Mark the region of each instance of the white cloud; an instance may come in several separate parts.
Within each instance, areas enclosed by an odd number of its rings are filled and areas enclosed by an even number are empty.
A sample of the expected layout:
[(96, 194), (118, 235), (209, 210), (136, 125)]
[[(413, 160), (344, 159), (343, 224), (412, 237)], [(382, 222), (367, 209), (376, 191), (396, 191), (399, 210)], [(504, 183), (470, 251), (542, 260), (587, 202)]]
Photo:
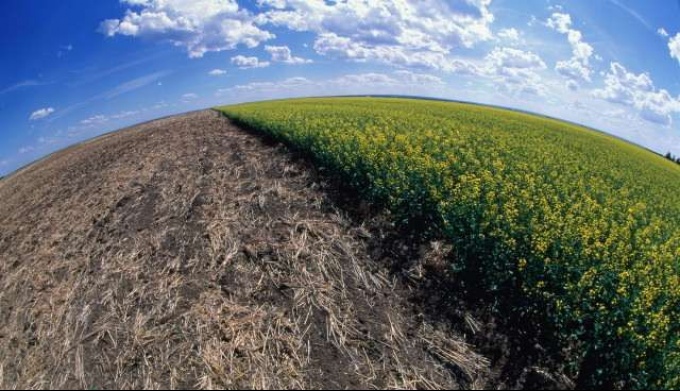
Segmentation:
[(672, 116), (680, 112), (680, 99), (671, 96), (666, 89), (657, 89), (648, 73), (637, 74), (630, 72), (621, 64), (615, 62), (610, 64), (610, 70), (605, 76), (605, 88), (593, 91), (593, 96), (609, 102), (634, 108), (641, 118), (648, 121), (668, 126), (672, 124)]
[(487, 63), (496, 68), (512, 68), (535, 69), (545, 69), (546, 65), (540, 56), (532, 52), (523, 51), (518, 49), (504, 47), (500, 48), (496, 47), (487, 56)]
[(671, 57), (679, 61), (680, 63), (680, 33), (679, 33), (674, 36), (674, 37), (670, 39), (668, 45), (670, 52)]
[(443, 85), (444, 83), (441, 78), (431, 75), (402, 70), (403, 71), (396, 71), (392, 74), (372, 73), (352, 74), (343, 76), (330, 80), (328, 83), (347, 87), (354, 86), (389, 86), (412, 85)]
[(109, 118), (103, 115), (96, 115), (81, 121), (80, 122), (81, 125), (89, 126), (92, 125), (98, 125), (103, 124), (109, 121)]
[(21, 147), (18, 152), (20, 154), (26, 154), (35, 151), (35, 147), (31, 146), (27, 146), (25, 147)]
[(124, 111), (114, 114), (110, 115), (98, 114), (82, 120), (80, 121), (80, 125), (86, 128), (108, 124), (109, 122), (123, 119), (135, 116), (142, 112), (138, 110), (133, 110), (131, 111)]
[(183, 95), (182, 96), (182, 100), (186, 102), (187, 101), (191, 101), (195, 100), (199, 98), (198, 94), (194, 93), (187, 93)]
[(447, 60), (452, 51), (461, 47), (473, 47), (478, 43), (493, 38), (489, 27), (495, 18), (488, 8), (492, 0), (466, 0), (462, 1), (426, 0), (417, 1), (391, 0), (387, 1), (353, 0), (330, 2), (319, 0), (260, 0), (257, 2), (267, 10), (257, 18), (260, 25), (284, 26), (295, 31), (314, 32), (316, 36), (314, 47), (319, 54), (331, 57), (355, 61), (372, 61), (402, 66), (415, 66), (447, 70)]
[(121, 112), (117, 114), (112, 115), (110, 118), (115, 120), (120, 119), (122, 119), (134, 116), (139, 114), (141, 112), (137, 110), (132, 110), (134, 111), (127, 111)]
[(323, 33), (318, 36), (314, 44), (314, 48), (318, 54), (338, 59), (360, 62), (373, 61), (397, 66), (420, 67), (449, 71), (453, 71), (450, 67), (450, 59), (446, 53), (429, 51), (410, 51), (398, 45), (381, 45), (377, 46), (367, 45), (347, 37), (343, 37), (333, 33)]
[(372, 94), (387, 93), (406, 93), (415, 89), (431, 90), (446, 85), (442, 79), (433, 75), (401, 70), (387, 74), (381, 73), (371, 73), (349, 74), (322, 81), (314, 81), (304, 77), (295, 77), (275, 82), (256, 82), (240, 85), (225, 89), (218, 90), (217, 95), (220, 96), (232, 94), (240, 97), (242, 93), (247, 93), (251, 96), (282, 96), (320, 94), (324, 95), (345, 94), (352, 94), (368, 92)]
[(588, 43), (584, 41), (582, 32), (572, 28), (572, 20), (571, 15), (555, 11), (547, 21), (546, 25), (560, 33), (566, 35), (569, 43), (572, 49), (572, 57), (568, 60), (558, 61), (555, 68), (557, 73), (574, 82), (592, 82), (591, 78), (592, 70), (590, 66), (590, 60), (595, 54), (594, 48)]
[(482, 72), (478, 66), (469, 61), (457, 59), (453, 59), (455, 60), (448, 61), (446, 65), (446, 70), (449, 72), (454, 73), (459, 75), (476, 76), (481, 74)]
[(576, 58), (571, 58), (570, 60), (562, 61), (558, 61), (555, 67), (556, 72), (566, 78), (570, 81), (576, 82), (578, 80), (587, 81), (591, 81), (591, 69)]
[(271, 64), (265, 61), (261, 61), (256, 57), (248, 57), (241, 55), (239, 55), (231, 58), (231, 63), (237, 66), (241, 69), (262, 68), (267, 67)]
[(426, 84), (435, 85), (433, 84), (441, 85), (445, 84), (443, 80), (436, 76), (428, 74), (421, 73), (417, 73), (405, 70), (394, 71), (394, 76), (401, 82), (408, 84)]
[(538, 18), (534, 15), (530, 15), (530, 18), (528, 22), (527, 21), (527, 26), (530, 27), (534, 27), (538, 21)]
[(238, 85), (230, 88), (218, 90), (218, 95), (231, 92), (246, 91), (250, 91), (267, 92), (275, 90), (289, 90), (304, 86), (313, 85), (314, 83), (308, 79), (303, 77), (295, 77), (276, 82), (254, 82), (242, 85)]
[(58, 142), (57, 138), (53, 137), (39, 137), (38, 140), (38, 144), (45, 145), (52, 145)]
[(496, 47), (486, 56), (485, 63), (485, 67), (481, 69), (482, 75), (491, 79), (497, 83), (504, 89), (513, 93), (526, 93), (534, 95), (545, 95), (545, 89), (539, 72), (545, 70), (547, 67), (544, 61), (535, 53), (512, 48), (502, 47), (503, 48)]
[(519, 41), (520, 39), (520, 34), (518, 30), (514, 28), (510, 28), (508, 29), (502, 29), (498, 31), (497, 36), (502, 39), (508, 41), (514, 42), (515, 41)]
[(649, 31), (653, 33), (654, 32), (654, 28), (651, 23), (644, 18), (641, 14), (631, 7), (624, 4), (618, 0), (609, 0), (610, 3), (617, 7), (622, 11), (626, 13), (631, 17), (636, 20)]
[(227, 73), (225, 70), (221, 69), (214, 69), (207, 73), (211, 76), (221, 76), (226, 74)]
[[(97, 98), (111, 99), (116, 97), (139, 89), (145, 87), (150, 84), (157, 82), (161, 79), (173, 73), (169, 71), (160, 71), (131, 80), (121, 84), (99, 96)], [(162, 85), (159, 81), (159, 86)]]
[(69, 114), (93, 103), (103, 100), (109, 100), (124, 94), (132, 92), (157, 82), (157, 85), (162, 85), (162, 83), (157, 81), (171, 74), (171, 71), (161, 71), (136, 78), (120, 84), (111, 89), (93, 96), (85, 100), (60, 109), (52, 118), (55, 119), (61, 118)]
[(1, 95), (19, 90), (30, 87), (42, 86), (45, 85), (50, 84), (52, 83), (39, 82), (41, 81), (33, 80), (26, 80), (21, 82), (20, 82), (13, 85), (0, 90), (0, 95)]
[(572, 24), (571, 15), (558, 12), (553, 13), (546, 23), (547, 26), (563, 34), (567, 34), (569, 31)]
[(51, 107), (47, 107), (49, 108), (43, 108), (35, 111), (30, 115), (29, 120), (34, 121), (46, 118), (55, 112), (55, 109)]
[(277, 62), (294, 65), (299, 64), (305, 64), (312, 63), (312, 60), (302, 58), (293, 56), (290, 48), (286, 46), (265, 46), (265, 50), (271, 55), (271, 59), (273, 62)]
[(123, 18), (106, 20), (100, 24), (100, 32), (111, 37), (117, 35), (152, 38), (166, 41), (186, 49), (190, 57), (201, 57), (208, 52), (216, 52), (235, 49), (240, 44), (252, 49), (275, 36), (269, 32), (261, 29), (254, 23), (254, 15), (239, 6), (236, 0), (120, 0), (130, 7)]
[(669, 36), (669, 34), (665, 28), (661, 27), (657, 30), (657, 34), (662, 37), (664, 38), (668, 38)]

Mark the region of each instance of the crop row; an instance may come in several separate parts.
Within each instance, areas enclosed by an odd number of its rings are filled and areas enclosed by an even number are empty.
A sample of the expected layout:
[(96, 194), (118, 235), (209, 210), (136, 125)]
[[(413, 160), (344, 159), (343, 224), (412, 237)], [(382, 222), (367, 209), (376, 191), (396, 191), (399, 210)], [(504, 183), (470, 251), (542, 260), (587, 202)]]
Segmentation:
[(451, 269), (499, 303), (498, 310), (509, 317), (541, 323), (544, 343), (566, 354), (569, 371), (583, 387), (614, 386), (630, 388), (680, 388), (680, 168), (650, 152), (601, 133), (546, 118), (492, 108), (452, 103), (394, 99), (335, 98), (270, 102), (225, 107), (221, 110), (234, 120), (280, 140), (333, 171), (369, 199), (386, 207), (403, 228), (424, 223), (427, 238), (442, 238), (452, 245)]

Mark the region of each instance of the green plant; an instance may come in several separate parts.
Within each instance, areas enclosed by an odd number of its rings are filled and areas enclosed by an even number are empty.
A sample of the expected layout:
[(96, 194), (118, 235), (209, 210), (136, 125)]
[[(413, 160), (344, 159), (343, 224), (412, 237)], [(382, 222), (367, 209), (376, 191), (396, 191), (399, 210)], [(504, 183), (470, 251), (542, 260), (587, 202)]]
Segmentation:
[(456, 103), (396, 99), (334, 98), (281, 101), (223, 107), (222, 111), (232, 119), (275, 138), (304, 153), (345, 180), (370, 200), (385, 205), (403, 228), (416, 221), (432, 228), (425, 234), (431, 238), (443, 238), (454, 246), (451, 269), (500, 303), (499, 310), (510, 316), (542, 321), (546, 330), (542, 338), (556, 350), (571, 348), (567, 363), (583, 387), (598, 387), (618, 384), (628, 388), (680, 388), (680, 352), (680, 168), (659, 156), (615, 138), (571, 124), (511, 111)]

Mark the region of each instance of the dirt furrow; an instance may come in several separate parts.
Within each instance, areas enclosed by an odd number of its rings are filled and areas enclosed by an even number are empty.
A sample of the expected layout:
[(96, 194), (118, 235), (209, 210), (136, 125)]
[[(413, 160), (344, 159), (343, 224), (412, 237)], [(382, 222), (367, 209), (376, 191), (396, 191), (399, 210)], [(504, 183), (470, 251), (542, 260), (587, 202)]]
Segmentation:
[(283, 150), (231, 125), (229, 121), (211, 110), (146, 123), (63, 151), (0, 181), (0, 388), (354, 388), (482, 388), (490, 377), (490, 363), (443, 323), (429, 323), (410, 302), (399, 279), (371, 257), (372, 233), (333, 204), (315, 172)]

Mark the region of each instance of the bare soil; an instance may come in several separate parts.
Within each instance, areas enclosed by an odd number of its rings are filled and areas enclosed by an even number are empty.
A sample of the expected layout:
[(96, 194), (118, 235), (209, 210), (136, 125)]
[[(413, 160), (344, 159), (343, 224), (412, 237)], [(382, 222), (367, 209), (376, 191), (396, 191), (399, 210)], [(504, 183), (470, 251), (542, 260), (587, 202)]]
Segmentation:
[[(390, 251), (380, 250), (385, 234), (338, 208), (329, 188), (313, 169), (281, 148), (241, 130), (214, 111), (204, 111), (147, 123), (67, 149), (0, 181), (0, 388), (112, 389), (117, 388), (320, 388), (324, 389), (405, 388), (471, 388), (517, 386), (513, 379), (501, 380), (496, 366), (467, 342), (484, 327), (467, 314), (460, 315), (466, 326), (456, 327), (425, 314), (412, 286), (419, 286), (427, 268), (435, 270), (446, 249), (436, 242), (422, 248), (420, 260), (398, 274), (385, 262), (374, 259), (389, 257)], [(435, 291), (435, 301), (444, 299)], [(494, 363), (508, 358), (494, 357)]]

